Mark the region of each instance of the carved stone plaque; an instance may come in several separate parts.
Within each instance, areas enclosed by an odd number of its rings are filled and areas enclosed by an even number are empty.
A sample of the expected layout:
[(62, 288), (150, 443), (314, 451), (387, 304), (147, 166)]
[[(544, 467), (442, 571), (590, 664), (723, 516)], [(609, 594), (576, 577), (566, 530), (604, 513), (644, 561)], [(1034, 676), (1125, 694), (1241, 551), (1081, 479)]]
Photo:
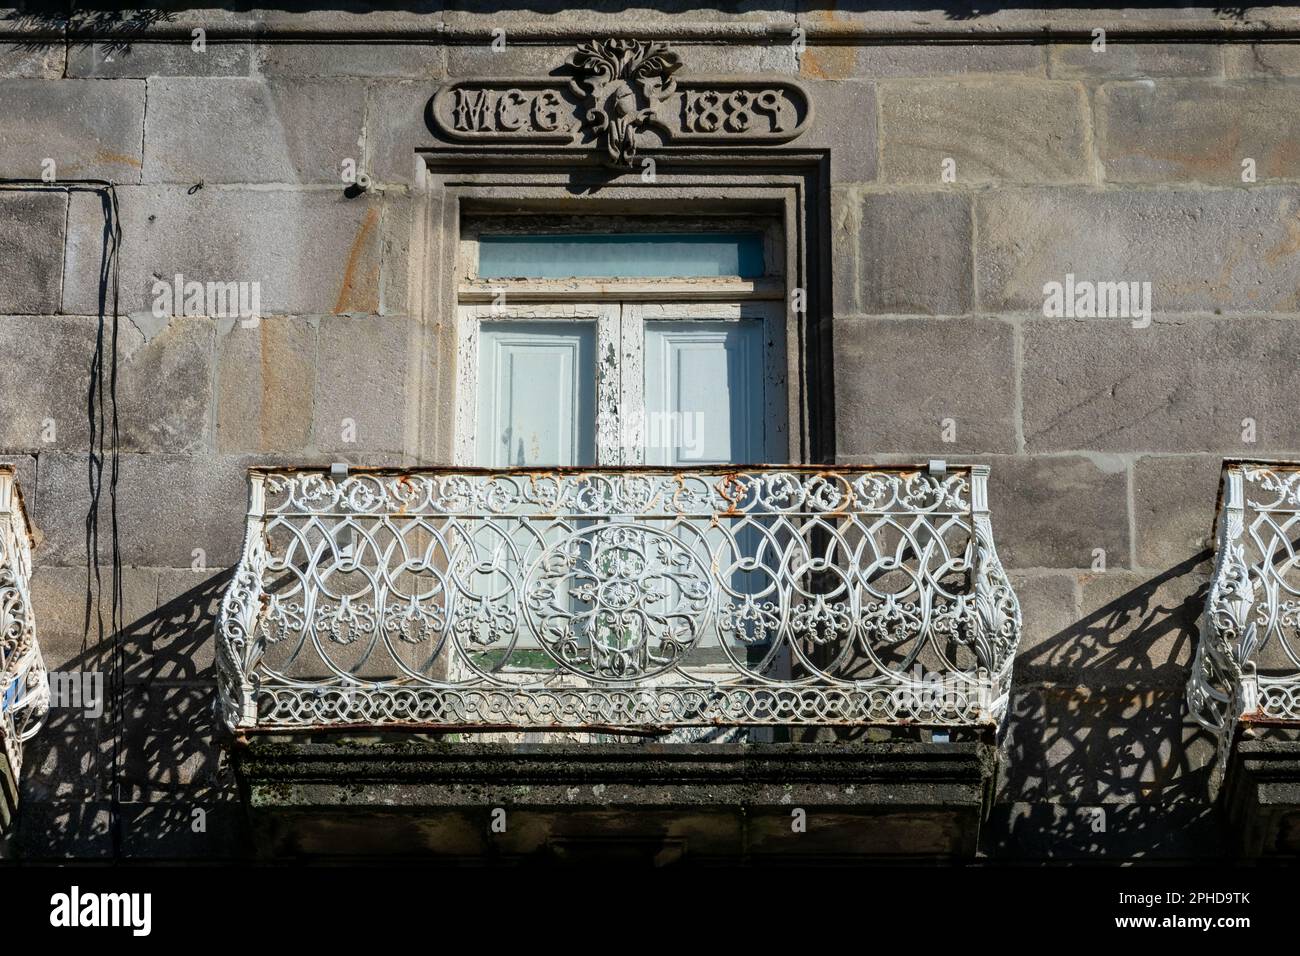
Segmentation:
[(461, 80), (445, 85), (433, 98), (431, 113), (438, 130), (459, 141), (516, 144), (599, 144), (613, 165), (630, 167), (641, 145), (775, 144), (790, 141), (802, 133), (811, 122), (812, 104), (805, 88), (793, 81), (762, 78), (704, 76), (676, 79), (682, 63), (665, 43), (614, 39), (583, 44), (566, 60), (564, 77)]

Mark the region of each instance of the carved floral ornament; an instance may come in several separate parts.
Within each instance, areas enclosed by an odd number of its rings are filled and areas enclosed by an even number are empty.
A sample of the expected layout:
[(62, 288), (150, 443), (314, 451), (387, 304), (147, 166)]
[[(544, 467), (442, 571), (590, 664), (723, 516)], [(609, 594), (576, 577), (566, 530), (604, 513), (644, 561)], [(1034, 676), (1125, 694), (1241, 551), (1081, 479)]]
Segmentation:
[(432, 100), (431, 113), (436, 129), (454, 141), (505, 144), (597, 145), (615, 167), (630, 168), (642, 147), (685, 145), (772, 144), (788, 142), (807, 130), (813, 111), (806, 89), (793, 81), (754, 77), (675, 76), (684, 65), (666, 43), (609, 38), (579, 45), (556, 77), (459, 80), (442, 87)]

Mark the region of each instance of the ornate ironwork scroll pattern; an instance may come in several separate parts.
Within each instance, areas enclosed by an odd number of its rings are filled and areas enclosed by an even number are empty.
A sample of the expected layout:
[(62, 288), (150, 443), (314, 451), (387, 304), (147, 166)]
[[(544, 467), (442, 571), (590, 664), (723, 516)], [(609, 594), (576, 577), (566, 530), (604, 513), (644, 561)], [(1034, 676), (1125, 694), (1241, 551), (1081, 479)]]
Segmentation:
[(1224, 468), (1222, 504), (1218, 519), (1215, 567), (1202, 619), (1201, 636), (1187, 691), (1189, 710), (1202, 725), (1220, 734), (1221, 750), (1228, 745), (1238, 720), (1300, 720), (1300, 542), (1300, 463), (1269, 465), (1230, 464)]
[(401, 723), (489, 728), (561, 728), (915, 722), (946, 724), (998, 722), (1006, 708), (1007, 684), (1020, 630), (1019, 607), (994, 550), (981, 468), (934, 475), (922, 471), (708, 470), (687, 472), (629, 468), (590, 472), (361, 471), (339, 480), (319, 471), (255, 471), (244, 555), (223, 602), (218, 634), (221, 691), (231, 727)]
[(48, 711), (50, 699), (48, 679), (36, 636), (30, 594), (31, 559), (29, 530), (18, 500), (12, 473), (0, 471), (0, 748), (16, 777), (21, 768), (23, 743), (38, 731)]

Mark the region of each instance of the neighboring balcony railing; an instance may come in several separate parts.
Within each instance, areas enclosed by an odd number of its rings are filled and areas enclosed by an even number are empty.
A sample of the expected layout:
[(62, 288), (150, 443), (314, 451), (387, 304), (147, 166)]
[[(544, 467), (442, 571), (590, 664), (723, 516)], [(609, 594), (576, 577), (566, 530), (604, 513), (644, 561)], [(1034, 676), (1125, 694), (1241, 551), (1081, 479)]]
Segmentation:
[(252, 469), (244, 554), (222, 603), (218, 632), (219, 681), (227, 720), (233, 730), (330, 726), (399, 726), (465, 730), (543, 728), (651, 731), (693, 726), (922, 724), (994, 726), (1006, 712), (1011, 669), (1020, 631), (1020, 608), (993, 546), (984, 466), (946, 469), (938, 461), (926, 469), (803, 468), (484, 470)]
[(1227, 462), (1224, 467), (1216, 525), (1216, 562), (1201, 625), (1201, 635), (1187, 690), (1189, 709), (1200, 723), (1219, 734), (1221, 756), (1230, 746), (1237, 727), (1243, 723), (1258, 725), (1300, 723), (1300, 523), (1300, 463)]
[(7, 760), (15, 780), (21, 768), (23, 743), (38, 731), (49, 709), (50, 696), (48, 679), (36, 637), (30, 594), (31, 566), (31, 535), (13, 469), (0, 465), (0, 753)]

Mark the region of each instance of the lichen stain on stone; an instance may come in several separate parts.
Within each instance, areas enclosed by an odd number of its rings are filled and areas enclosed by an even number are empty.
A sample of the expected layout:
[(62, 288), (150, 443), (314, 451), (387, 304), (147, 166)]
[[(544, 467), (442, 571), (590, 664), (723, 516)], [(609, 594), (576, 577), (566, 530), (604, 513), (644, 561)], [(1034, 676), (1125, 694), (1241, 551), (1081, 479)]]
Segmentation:
[[(807, 45), (799, 55), (799, 71), (801, 76), (814, 79), (843, 79), (852, 75), (856, 64), (856, 47), (849, 45), (831, 45), (816, 50)], [(827, 24), (843, 23), (832, 4), (827, 9), (812, 11), (810, 17)]]
[(1185, 175), (1190, 174), (1192, 178), (1212, 180), (1221, 174), (1224, 169), (1223, 157), (1241, 155), (1244, 149), (1242, 143), (1242, 132), (1239, 126), (1233, 126), (1224, 131), (1217, 139), (1206, 142), (1195, 152), (1189, 152), (1176, 146), (1170, 149), (1162, 149), (1153, 144), (1135, 150), (1129, 155), (1147, 158), (1157, 163), (1164, 163), (1177, 168)]
[(101, 151), (95, 154), (93, 162), (124, 165), (141, 168), (142, 164), (141, 160), (135, 158), (127, 155), (108, 151)]
[(259, 381), (261, 397), (259, 404), (258, 426), (259, 436), (259, 449), (268, 448), (268, 433), (274, 425), (270, 413), (274, 404), (274, 397), (271, 387), (274, 374), (274, 366), (267, 339), (267, 323), (258, 322), (259, 344)]
[(806, 78), (825, 80), (832, 79), (842, 79), (851, 75), (856, 62), (856, 48), (849, 46), (827, 46), (816, 50), (807, 46), (800, 56), (799, 65), (800, 75)]
[(1271, 266), (1276, 264), (1281, 258), (1294, 256), (1300, 249), (1300, 213), (1285, 219), (1283, 224), (1287, 234), (1285, 238), (1280, 240), (1264, 253), (1264, 261)]
[[(341, 314), (351, 311), (356, 311), (353, 300), (358, 294), (358, 268), (370, 237), (378, 218), (378, 208), (372, 207), (368, 209), (350, 249), (341, 288), (334, 310), (334, 314)], [(363, 275), (364, 286), (370, 286), (377, 280), (378, 268), (376, 263)]]

